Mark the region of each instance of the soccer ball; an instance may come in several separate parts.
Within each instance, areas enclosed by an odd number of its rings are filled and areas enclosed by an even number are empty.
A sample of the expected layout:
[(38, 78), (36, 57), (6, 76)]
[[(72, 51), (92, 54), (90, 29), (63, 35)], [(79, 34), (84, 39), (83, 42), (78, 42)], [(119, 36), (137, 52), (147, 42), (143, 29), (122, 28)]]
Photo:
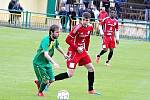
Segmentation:
[(69, 92), (65, 90), (62, 90), (58, 91), (58, 92), (57, 96), (58, 100), (69, 100)]

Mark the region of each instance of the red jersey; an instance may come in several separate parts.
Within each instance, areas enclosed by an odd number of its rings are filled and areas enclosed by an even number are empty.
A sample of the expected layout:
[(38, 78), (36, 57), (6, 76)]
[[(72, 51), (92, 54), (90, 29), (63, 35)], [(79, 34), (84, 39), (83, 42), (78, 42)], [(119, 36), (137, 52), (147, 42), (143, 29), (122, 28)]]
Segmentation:
[(89, 26), (85, 27), (80, 24), (79, 24), (75, 26), (74, 27), (69, 34), (66, 39), (66, 43), (70, 45), (69, 50), (73, 51), (77, 51), (78, 46), (79, 47), (82, 47), (86, 50), (84, 51), (88, 51), (88, 50), (90, 39), (90, 34), (93, 30), (93, 26), (91, 25), (87, 25)]
[(100, 23), (104, 18), (105, 18), (109, 15), (108, 14), (105, 10), (101, 10), (98, 17)]
[(104, 36), (115, 36), (115, 30), (118, 31), (118, 22), (115, 18), (113, 19), (109, 18), (111, 17), (107, 17), (103, 19), (101, 23), (101, 25), (104, 25), (104, 31), (103, 29), (104, 33)]

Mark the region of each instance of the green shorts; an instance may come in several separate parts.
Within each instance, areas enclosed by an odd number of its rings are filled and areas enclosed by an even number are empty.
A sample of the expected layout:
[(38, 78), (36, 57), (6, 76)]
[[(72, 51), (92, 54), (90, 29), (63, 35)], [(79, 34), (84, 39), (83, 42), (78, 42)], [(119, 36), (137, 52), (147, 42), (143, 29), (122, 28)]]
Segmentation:
[(35, 73), (39, 82), (41, 83), (42, 82), (46, 82), (48, 80), (54, 81), (55, 79), (53, 70), (52, 65), (52, 64), (41, 65), (33, 64)]

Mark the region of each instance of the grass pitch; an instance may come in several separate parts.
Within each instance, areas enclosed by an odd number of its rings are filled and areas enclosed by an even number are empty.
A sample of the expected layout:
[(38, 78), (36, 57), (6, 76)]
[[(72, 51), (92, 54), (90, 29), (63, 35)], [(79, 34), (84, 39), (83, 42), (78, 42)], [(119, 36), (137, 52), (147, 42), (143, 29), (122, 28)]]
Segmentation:
[[(121, 39), (120, 44), (115, 50), (114, 55), (111, 62), (112, 67), (107, 67), (103, 65), (107, 57), (107, 54), (103, 55), (99, 64), (95, 64), (95, 55), (99, 52), (100, 48), (100, 38), (96, 36), (91, 36), (91, 40), (89, 53), (92, 58), (95, 69), (95, 89), (102, 94), (100, 96), (88, 95), (87, 92), (87, 70), (83, 67), (77, 67), (76, 73), (71, 79), (67, 79), (63, 81), (54, 82), (50, 87), (48, 92), (43, 93), (46, 95), (43, 97), (36, 97), (37, 89), (33, 82), (36, 77), (35, 76), (32, 65), (32, 59), (35, 53), (41, 39), (45, 35), (47, 35), (47, 32), (12, 28), (0, 27), (0, 100), (57, 100), (57, 92), (60, 90), (65, 90), (69, 91), (70, 95), (70, 100), (150, 100), (150, 43), (148, 42), (128, 40)], [(54, 54), (54, 59), (60, 64), (61, 68), (57, 70), (55, 70), (55, 74), (66, 71), (66, 67), (64, 58), (56, 51), (55, 56)], [(65, 41), (66, 34), (62, 33), (59, 39), (61, 47), (66, 51), (68, 46)]]

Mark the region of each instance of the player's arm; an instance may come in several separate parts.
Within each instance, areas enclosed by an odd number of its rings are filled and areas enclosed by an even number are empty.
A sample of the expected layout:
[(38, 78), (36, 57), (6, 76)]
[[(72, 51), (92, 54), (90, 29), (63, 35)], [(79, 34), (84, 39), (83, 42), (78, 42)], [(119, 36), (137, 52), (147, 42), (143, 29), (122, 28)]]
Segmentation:
[(52, 58), (52, 56), (51, 58), (48, 52), (49, 51), (44, 51), (44, 57), (53, 64), (57, 64), (56, 63)]
[(99, 26), (100, 35), (103, 39), (104, 34), (101, 23)]
[(42, 45), (43, 50), (44, 54), (44, 57), (53, 64), (55, 68), (59, 68), (59, 66), (52, 58), (49, 54), (48, 49), (49, 44), (47, 42), (43, 42)]
[(115, 35), (116, 39), (116, 43), (119, 44), (119, 34), (118, 25), (118, 21), (115, 27), (115, 32), (116, 30)]
[(99, 27), (100, 35), (103, 39), (104, 33), (102, 27), (105, 23), (105, 18), (100, 22)]
[(58, 45), (58, 48), (56, 48), (64, 57), (65, 59), (69, 59), (69, 56), (65, 53), (64, 53), (63, 49), (61, 49)]
[(89, 47), (90, 41), (90, 36), (93, 32), (93, 28), (92, 24), (88, 24), (92, 27), (90, 27), (90, 32), (89, 37), (88, 35), (85, 39), (85, 48), (87, 52)]
[(44, 51), (44, 57), (53, 64), (55, 68), (59, 68), (59, 66), (52, 58), (52, 56), (51, 58), (48, 52), (49, 51)]
[(116, 31), (115, 35), (116, 39), (116, 43), (119, 44), (119, 31)]
[(65, 59), (68, 59), (68, 55), (64, 53), (63, 49), (61, 49), (61, 46), (60, 48), (59, 43), (57, 39), (56, 40), (55, 44), (56, 42), (55, 47), (62, 55), (63, 55)]
[(75, 50), (79, 49), (78, 48), (78, 46), (74, 43), (75, 37), (77, 34), (78, 29), (82, 26), (80, 25), (78, 25), (74, 27), (69, 34), (66, 39), (66, 43), (70, 45), (70, 47), (74, 49)]

